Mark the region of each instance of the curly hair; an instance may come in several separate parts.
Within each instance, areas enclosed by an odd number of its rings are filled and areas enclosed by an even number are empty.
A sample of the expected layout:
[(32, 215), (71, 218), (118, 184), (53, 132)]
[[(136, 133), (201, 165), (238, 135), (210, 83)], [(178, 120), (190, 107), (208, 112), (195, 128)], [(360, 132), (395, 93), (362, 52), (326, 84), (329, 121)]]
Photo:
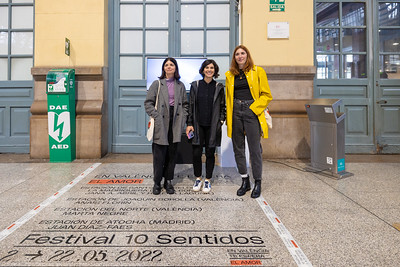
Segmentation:
[(214, 60), (210, 59), (206, 59), (202, 64), (200, 68), (199, 72), (202, 76), (204, 79), (204, 71), (205, 67), (209, 65), (209, 64), (213, 64), (214, 68), (214, 73), (213, 77), (216, 78), (220, 77), (219, 76), (219, 67), (217, 63)]

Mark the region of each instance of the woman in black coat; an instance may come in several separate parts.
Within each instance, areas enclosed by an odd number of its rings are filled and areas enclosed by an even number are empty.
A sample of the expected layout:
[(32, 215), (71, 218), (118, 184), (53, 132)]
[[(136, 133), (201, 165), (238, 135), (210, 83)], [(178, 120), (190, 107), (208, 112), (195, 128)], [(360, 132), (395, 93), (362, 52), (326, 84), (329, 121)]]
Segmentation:
[[(190, 139), (193, 134), (192, 140), (193, 154), (193, 164), (194, 174), (196, 178), (193, 188), (194, 191), (198, 191), (202, 188), (203, 193), (208, 193), (211, 189), (211, 180), (215, 162), (215, 151), (216, 147), (221, 145), (221, 127), (225, 120), (226, 113), (225, 106), (224, 85), (213, 79), (218, 77), (219, 68), (217, 64), (214, 60), (208, 59), (203, 62), (199, 72), (203, 77), (203, 79), (191, 83), (189, 106), (186, 133)], [(204, 184), (202, 180), (202, 161), (201, 159), (204, 145), (205, 146), (206, 162), (206, 178)]]

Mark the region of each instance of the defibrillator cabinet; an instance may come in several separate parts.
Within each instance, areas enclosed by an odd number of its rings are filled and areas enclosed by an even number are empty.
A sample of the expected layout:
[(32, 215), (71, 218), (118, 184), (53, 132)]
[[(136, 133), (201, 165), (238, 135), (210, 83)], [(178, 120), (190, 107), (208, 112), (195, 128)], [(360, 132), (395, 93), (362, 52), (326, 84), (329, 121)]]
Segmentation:
[(50, 162), (72, 162), (76, 157), (76, 141), (75, 106), (75, 69), (54, 69), (49, 71), (46, 77), (46, 88), (48, 108), (48, 123), (49, 145)]

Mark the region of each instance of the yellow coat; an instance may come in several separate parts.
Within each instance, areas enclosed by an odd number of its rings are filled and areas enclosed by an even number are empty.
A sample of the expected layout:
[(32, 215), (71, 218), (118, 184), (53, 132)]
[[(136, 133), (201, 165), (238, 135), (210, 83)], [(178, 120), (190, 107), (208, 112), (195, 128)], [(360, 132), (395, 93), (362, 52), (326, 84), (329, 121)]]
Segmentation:
[[(247, 78), (248, 84), (250, 88), (251, 94), (255, 101), (251, 104), (250, 108), (258, 117), (259, 122), (261, 126), (263, 138), (268, 138), (268, 128), (265, 117), (264, 112), (265, 109), (268, 105), (272, 98), (268, 81), (267, 76), (263, 68), (256, 66), (254, 66), (250, 71), (245, 73)], [(225, 72), (226, 78), (226, 115), (227, 133), (228, 137), (232, 138), (232, 119), (233, 111), (234, 89), (234, 75), (229, 71)]]

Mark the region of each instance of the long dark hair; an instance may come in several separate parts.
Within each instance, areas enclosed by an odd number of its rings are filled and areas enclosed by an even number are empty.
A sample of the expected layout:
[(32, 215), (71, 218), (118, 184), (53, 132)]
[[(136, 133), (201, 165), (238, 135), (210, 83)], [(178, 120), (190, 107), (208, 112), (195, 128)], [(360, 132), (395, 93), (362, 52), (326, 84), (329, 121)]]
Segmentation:
[(235, 54), (238, 49), (243, 49), (247, 54), (247, 60), (243, 69), (244, 72), (248, 72), (249, 71), (253, 68), (254, 64), (254, 62), (247, 47), (246, 47), (243, 45), (238, 45), (234, 50), (233, 54), (229, 71), (234, 75), (234, 76), (239, 75), (240, 72), (239, 67), (235, 59)]
[(181, 77), (179, 73), (178, 65), (176, 59), (175, 59), (171, 57), (167, 57), (163, 62), (162, 67), (162, 73), (160, 77), (157, 77), (161, 79), (166, 78), (166, 73), (164, 69), (165, 64), (169, 61), (170, 61), (175, 65), (175, 69), (174, 78), (177, 80), (179, 80)]
[(204, 76), (204, 71), (205, 67), (209, 65), (209, 64), (213, 64), (214, 68), (215, 71), (213, 76), (214, 78), (218, 78), (219, 76), (219, 67), (217, 63), (214, 60), (210, 59), (206, 59), (208, 60), (205, 60), (202, 64), (200, 69), (199, 72), (202, 76), (204, 78), (205, 74)]

